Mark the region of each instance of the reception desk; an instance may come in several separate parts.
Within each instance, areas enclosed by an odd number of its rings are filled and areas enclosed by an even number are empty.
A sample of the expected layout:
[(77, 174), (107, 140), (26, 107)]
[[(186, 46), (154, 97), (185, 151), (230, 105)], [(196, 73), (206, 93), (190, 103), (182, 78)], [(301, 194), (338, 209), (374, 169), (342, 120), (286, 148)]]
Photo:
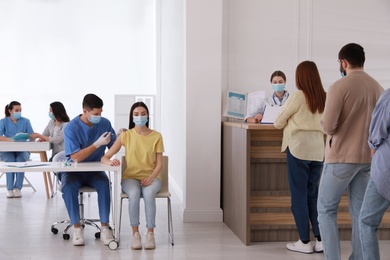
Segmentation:
[[(290, 196), (287, 173), (286, 153), (281, 153), (281, 147), (283, 131), (275, 128), (271, 125), (250, 124), (235, 122), (223, 122), (222, 161), (222, 206), (224, 214), (224, 222), (239, 238), (247, 246), (253, 241), (295, 241), (299, 239), (291, 209)], [(341, 240), (351, 240), (351, 221), (348, 210), (348, 199), (346, 194), (340, 203), (338, 215), (338, 223)], [(378, 233), (380, 239), (390, 239), (390, 214), (386, 213), (381, 227)]]

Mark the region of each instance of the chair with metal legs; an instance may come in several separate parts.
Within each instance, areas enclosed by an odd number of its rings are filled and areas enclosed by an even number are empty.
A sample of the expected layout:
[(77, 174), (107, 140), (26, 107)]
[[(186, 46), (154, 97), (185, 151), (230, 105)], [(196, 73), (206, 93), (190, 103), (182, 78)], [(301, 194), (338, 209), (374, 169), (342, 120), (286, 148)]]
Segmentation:
[[(160, 190), (156, 195), (156, 198), (166, 198), (167, 200), (168, 222), (168, 234), (172, 247), (174, 244), (173, 223), (172, 218), (171, 198), (171, 194), (169, 190), (168, 171), (168, 156), (163, 156), (163, 167), (160, 173), (161, 178), (162, 182), (162, 186)], [(120, 209), (119, 216), (120, 220), (119, 221), (119, 235), (121, 229), (122, 209), (123, 199), (128, 199), (128, 195), (126, 193), (122, 192), (121, 193)], [(122, 168), (123, 173), (127, 166), (125, 158), (123, 156), (121, 164)]]
[[(79, 198), (80, 218), (80, 222), (83, 228), (87, 225), (94, 227), (98, 230), (95, 234), (95, 238), (100, 238), (100, 227), (94, 222), (98, 222), (101, 220), (97, 219), (86, 219), (84, 215), (84, 206), (83, 197), (84, 193), (96, 192), (97, 191), (93, 188), (86, 186), (84, 186), (79, 189)], [(68, 231), (72, 226), (69, 220), (64, 220), (53, 223), (51, 226), (51, 231), (53, 234), (57, 234), (59, 230), (55, 227), (60, 224), (68, 224), (65, 228), (63, 232), (63, 239), (65, 240), (69, 240), (70, 238), (70, 234), (69, 236)], [(65, 153), (66, 152), (60, 152), (53, 157), (53, 162), (62, 162), (66, 160)], [(58, 176), (59, 173), (54, 173), (56, 176), (57, 184), (60, 191), (61, 188), (61, 184), (59, 179)]]

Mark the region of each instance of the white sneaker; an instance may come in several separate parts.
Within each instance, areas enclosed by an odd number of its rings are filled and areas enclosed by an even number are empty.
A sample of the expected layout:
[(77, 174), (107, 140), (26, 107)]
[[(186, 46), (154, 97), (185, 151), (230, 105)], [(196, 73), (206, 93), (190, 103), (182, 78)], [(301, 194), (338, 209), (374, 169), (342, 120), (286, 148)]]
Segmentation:
[(148, 232), (146, 236), (146, 240), (144, 248), (148, 250), (153, 249), (155, 249), (155, 240), (154, 233), (152, 232)]
[(305, 244), (300, 240), (296, 241), (298, 242), (292, 243), (288, 243), (286, 248), (292, 251), (304, 253), (309, 254), (313, 253), (313, 248), (310, 242), (306, 244)]
[(14, 192), (13, 190), (7, 190), (7, 198), (14, 198), (15, 197)]
[(105, 244), (103, 245), (108, 245), (110, 242), (114, 240), (113, 234), (111, 230), (107, 227), (109, 226), (102, 226), (101, 229), (100, 240)]
[(83, 231), (81, 227), (77, 228), (74, 228), (73, 237), (73, 245), (78, 246), (83, 246), (85, 244)]
[(136, 232), (133, 236), (132, 245), (131, 243), (131, 248), (134, 250), (138, 250), (142, 249), (141, 237), (139, 233), (140, 232)]
[(313, 251), (317, 253), (323, 252), (323, 248), (322, 241), (320, 241), (316, 240), (315, 247), (314, 245)]
[(21, 190), (19, 189), (14, 189), (14, 194), (15, 198), (19, 198), (22, 197)]

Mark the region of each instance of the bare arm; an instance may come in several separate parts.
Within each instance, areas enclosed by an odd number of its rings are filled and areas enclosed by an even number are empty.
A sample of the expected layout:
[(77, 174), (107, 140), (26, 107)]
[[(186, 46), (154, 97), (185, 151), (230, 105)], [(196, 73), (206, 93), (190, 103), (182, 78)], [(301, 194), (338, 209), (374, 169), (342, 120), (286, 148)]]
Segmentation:
[(247, 123), (259, 123), (262, 119), (263, 118), (262, 114), (259, 114), (255, 115), (255, 117), (248, 117), (246, 120)]
[(12, 139), (4, 136), (0, 136), (0, 141), (12, 141)]
[(84, 160), (96, 150), (97, 149), (93, 144), (89, 146), (83, 149), (82, 149), (75, 153), (70, 155), (71, 159), (75, 162), (75, 161), (80, 162)]
[(142, 180), (141, 181), (141, 185), (144, 186), (149, 186), (153, 181), (159, 173), (160, 173), (163, 166), (162, 155), (162, 153), (157, 153), (156, 156), (156, 166), (151, 175), (148, 177)]
[(113, 145), (111, 147), (107, 152), (101, 159), (101, 162), (105, 164), (114, 166), (118, 166), (120, 165), (120, 161), (121, 160), (117, 159), (110, 160), (112, 156), (113, 156), (119, 151), (121, 147), (121, 143), (120, 138), (117, 138)]

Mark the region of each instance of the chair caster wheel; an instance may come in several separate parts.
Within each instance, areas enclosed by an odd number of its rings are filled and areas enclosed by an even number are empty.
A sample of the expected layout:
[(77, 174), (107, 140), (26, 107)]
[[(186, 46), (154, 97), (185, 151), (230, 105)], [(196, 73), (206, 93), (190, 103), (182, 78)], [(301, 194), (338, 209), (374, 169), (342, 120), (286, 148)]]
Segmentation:
[(54, 234), (57, 234), (58, 233), (58, 229), (56, 228), (51, 228), (51, 232)]
[(109, 242), (108, 246), (111, 250), (115, 250), (119, 247), (119, 243), (117, 241), (113, 240)]
[(69, 240), (70, 239), (70, 235), (68, 234), (63, 234), (63, 239), (65, 240)]
[(100, 232), (96, 232), (95, 234), (95, 238), (98, 239), (100, 238)]

